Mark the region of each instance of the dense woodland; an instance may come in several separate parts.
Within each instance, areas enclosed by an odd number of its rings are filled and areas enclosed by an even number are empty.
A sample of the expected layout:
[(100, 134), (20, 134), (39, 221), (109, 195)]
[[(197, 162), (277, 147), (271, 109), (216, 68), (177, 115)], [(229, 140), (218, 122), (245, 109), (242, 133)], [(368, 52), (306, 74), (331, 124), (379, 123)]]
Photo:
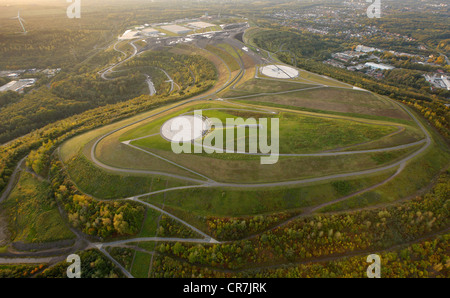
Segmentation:
[[(320, 260), (316, 262), (305, 262), (294, 264), (234, 271), (209, 268), (174, 258), (161, 253), (153, 264), (152, 277), (161, 278), (229, 278), (233, 277), (242, 278), (355, 278), (366, 278), (366, 271), (368, 263), (366, 261), (367, 253), (358, 255), (327, 260)], [(398, 249), (379, 253), (381, 260), (382, 271), (381, 278), (417, 278), (430, 277), (449, 278), (450, 262), (448, 255), (450, 235), (447, 235), (401, 247)], [(117, 248), (116, 256), (123, 256), (127, 253), (124, 248)]]
[[(121, 271), (108, 259), (102, 253), (95, 249), (89, 249), (91, 250), (82, 251), (77, 253), (83, 261), (81, 264), (81, 278), (122, 278), (124, 277)], [(42, 273), (37, 274), (36, 278), (67, 278), (67, 270), (70, 264), (69, 262), (63, 261), (50, 268), (45, 269)]]

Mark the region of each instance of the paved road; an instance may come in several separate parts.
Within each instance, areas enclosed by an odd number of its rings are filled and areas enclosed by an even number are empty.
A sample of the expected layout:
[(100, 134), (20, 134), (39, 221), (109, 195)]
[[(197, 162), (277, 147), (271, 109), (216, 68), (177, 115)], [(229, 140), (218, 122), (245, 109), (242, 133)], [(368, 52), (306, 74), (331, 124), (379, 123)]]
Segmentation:
[[(204, 239), (181, 238), (173, 238), (153, 237), (145, 237), (141, 238), (135, 238), (123, 240), (114, 241), (100, 244), (104, 247), (109, 246), (118, 246), (130, 243), (143, 242), (174, 242), (195, 243), (215, 243), (210, 241), (212, 240), (206, 238)], [(217, 243), (219, 242), (214, 242)]]
[[(130, 44), (133, 47), (134, 51), (129, 57), (107, 68), (103, 70), (98, 72), (104, 80), (113, 80), (105, 76), (113, 70), (113, 69), (122, 64), (126, 62), (135, 57), (138, 51), (136, 45), (135, 47), (134, 41), (130, 41), (129, 45)], [(118, 51), (122, 53), (124, 52), (120, 51)], [(114, 49), (117, 51), (115, 48)]]
[(119, 49), (117, 49), (117, 45), (121, 42), (120, 40), (115, 43), (113, 49), (114, 47), (114, 50), (124, 55), (124, 57), (127, 57), (127, 54), (121, 50)]
[[(385, 181), (381, 183), (361, 191), (368, 191), (388, 182), (401, 173), (407, 162), (424, 152), (431, 145), (431, 138), (428, 132), (410, 111), (402, 105), (394, 101), (391, 101), (406, 111), (418, 125), (425, 134), (426, 139), (415, 143), (403, 145), (408, 147), (424, 143), (426, 144), (419, 150), (405, 158), (393, 164), (380, 168), (363, 171), (293, 181), (277, 182), (273, 183), (249, 184), (219, 183), (201, 175), (207, 181), (167, 173), (152, 171), (144, 171), (128, 169), (119, 169), (105, 165), (98, 161), (95, 156), (95, 149), (99, 142), (112, 134), (125, 128), (143, 121), (191, 102), (204, 99), (212, 95), (208, 95), (195, 97), (175, 105), (137, 121), (114, 130), (100, 137), (91, 148), (91, 157), (95, 164), (108, 170), (132, 173), (143, 173), (161, 175), (199, 183), (199, 185), (187, 186), (172, 188), (128, 198), (129, 200), (138, 202), (162, 213), (176, 220), (204, 237), (203, 239), (162, 238), (158, 237), (140, 238), (131, 239), (100, 244), (89, 244), (88, 248), (95, 246), (107, 257), (128, 277), (133, 277), (126, 269), (113, 258), (109, 254), (102, 246), (120, 245), (131, 242), (152, 241), (180, 241), (196, 243), (219, 243), (219, 242), (203, 232), (179, 218), (149, 203), (139, 200), (139, 197), (175, 190), (202, 187), (233, 187), (237, 188), (270, 187), (307, 183), (321, 181), (330, 179), (350, 177), (366, 174), (379, 172), (398, 167), (397, 172)], [(21, 262), (40, 263), (46, 263), (54, 261), (54, 258), (24, 258), (22, 259), (0, 259), (0, 263), (17, 263)], [(339, 152), (319, 153), (315, 155), (304, 155), (307, 156), (321, 156), (364, 153), (367, 152), (383, 152), (388, 149), (376, 149), (368, 151)], [(134, 47), (135, 51), (131, 56), (119, 63), (105, 70), (102, 74), (102, 78), (106, 79), (105, 74), (109, 72), (115, 67), (134, 57), (137, 53), (137, 49), (133, 43), (129, 43)], [(223, 87), (219, 88), (219, 92), (226, 88), (241, 76), (243, 69), (239, 74), (231, 80), (231, 72), (228, 80)], [(349, 196), (318, 206), (308, 211), (312, 212), (333, 203), (339, 202), (348, 198)], [(9, 191), (5, 191), (2, 197), (7, 196), (12, 187), (9, 185)], [(19, 164), (13, 174), (13, 176), (19, 172)], [(396, 148), (403, 148), (398, 145)], [(170, 163), (183, 167), (172, 162)], [(194, 173), (199, 174), (191, 170), (189, 171)]]
[(150, 96), (152, 96), (156, 94), (157, 92), (155, 88), (154, 84), (151, 79), (149, 75), (147, 74), (145, 74), (146, 78), (146, 82), (147, 82), (149, 88), (149, 92)]
[[(189, 171), (207, 179), (207, 182), (204, 181), (199, 183), (208, 183), (208, 186), (243, 188), (270, 187), (285, 186), (325, 181), (332, 179), (339, 179), (368, 174), (376, 173), (395, 168), (412, 159), (427, 149), (431, 143), (431, 139), (427, 131), (410, 111), (402, 105), (389, 99), (391, 101), (406, 111), (419, 126), (427, 139), (412, 143), (388, 148), (368, 150), (364, 150), (340, 152), (328, 152), (309, 154), (284, 154), (280, 156), (302, 156), (300, 157), (313, 156), (317, 157), (326, 156), (333, 156), (357, 154), (384, 152), (392, 150), (404, 149), (425, 143), (424, 147), (407, 157), (397, 162), (387, 166), (368, 170), (333, 175), (299, 180), (268, 183), (245, 184), (229, 183), (219, 183), (201, 174), (191, 170)], [(119, 169), (105, 165), (98, 161), (95, 156), (95, 148), (101, 140), (110, 135), (129, 126), (143, 121), (149, 118), (183, 105), (198, 99), (193, 100), (180, 103), (180, 104), (162, 111), (128, 125), (126, 125), (106, 134), (98, 139), (91, 149), (91, 159), (99, 166), (114, 171), (119, 171), (131, 173), (136, 173), (137, 170), (131, 170)], [(188, 170), (187, 168), (181, 165), (161, 157), (155, 154), (132, 145), (128, 145), (166, 161), (183, 169)], [(167, 173), (164, 175), (175, 178), (179, 178), (180, 176)], [(241, 67), (241, 71), (244, 66), (240, 63)], [(290, 91), (285, 91), (280, 93), (282, 94)], [(322, 88), (320, 86), (311, 88)], [(236, 76), (231, 83), (237, 78)], [(142, 173), (146, 171), (138, 171)], [(184, 176), (183, 180), (187, 180)], [(163, 173), (157, 173), (161, 175)]]
[(96, 247), (99, 249), (100, 253), (101, 252), (110, 260), (118, 267), (127, 278), (134, 278), (134, 276), (130, 273), (118, 262), (103, 248), (101, 244)]
[(59, 260), (62, 258), (54, 257), (46, 257), (44, 258), (0, 258), (0, 264), (46, 264), (55, 262), (55, 260)]
[[(169, 94), (172, 93), (173, 89), (174, 91), (174, 81), (169, 74), (165, 70), (161, 68), (156, 68), (162, 71), (167, 76), (168, 80), (169, 81), (166, 81), (171, 83), (171, 87), (169, 91)], [(179, 85), (178, 88), (180, 89)]]

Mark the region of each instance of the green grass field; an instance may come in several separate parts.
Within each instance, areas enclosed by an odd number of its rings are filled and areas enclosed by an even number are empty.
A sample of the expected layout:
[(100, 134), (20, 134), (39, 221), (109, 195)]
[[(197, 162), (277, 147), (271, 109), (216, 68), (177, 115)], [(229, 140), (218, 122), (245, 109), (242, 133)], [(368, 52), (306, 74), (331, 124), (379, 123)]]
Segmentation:
[(174, 187), (184, 185), (180, 182), (173, 179), (169, 180), (156, 176), (143, 175), (137, 176), (129, 175), (125, 174), (121, 175), (116, 173), (109, 173), (91, 164), (82, 154), (73, 159), (67, 165), (69, 173), (74, 183), (84, 192), (97, 198), (106, 199), (111, 199), (124, 198), (140, 194), (160, 190), (169, 187)]
[(135, 254), (133, 264), (131, 271), (131, 273), (134, 277), (139, 278), (146, 278), (148, 277), (149, 269), (151, 258), (151, 254), (145, 253), (140, 251), (136, 251)]
[(10, 231), (12, 242), (37, 243), (49, 242), (74, 238), (75, 236), (70, 230), (68, 226), (62, 218), (58, 210), (55, 199), (53, 197), (48, 182), (44, 181), (40, 181), (31, 174), (23, 172), (16, 187), (7, 199), (1, 205), (8, 219), (8, 227)]
[(241, 98), (246, 101), (251, 101), (289, 106), (299, 107), (303, 108), (328, 111), (345, 113), (362, 114), (377, 116), (381, 116), (409, 120), (409, 116), (403, 111), (389, 102), (383, 101), (371, 93), (339, 88), (315, 88), (317, 89), (301, 90), (297, 92), (292, 92), (284, 94), (270, 95), (257, 95)]
[[(306, 116), (298, 114), (283, 112), (276, 116), (280, 122), (280, 153), (292, 154), (293, 153), (307, 153), (325, 151), (351, 145), (359, 144), (373, 141), (395, 132), (399, 129), (391, 125), (378, 125), (346, 120), (322, 117)], [(169, 142), (164, 142), (162, 138), (155, 136), (144, 138), (143, 137), (155, 134), (159, 132), (159, 127), (167, 120), (180, 113), (174, 113), (150, 124), (146, 124), (134, 130), (121, 135), (119, 139), (123, 141), (135, 138), (143, 138), (132, 143), (143, 147), (165, 150), (171, 150)], [(274, 118), (266, 113), (242, 111), (235, 111), (231, 109), (229, 111), (219, 110), (206, 110), (202, 112), (203, 116), (220, 119), (224, 125), (227, 118), (241, 118), (245, 119)], [(205, 139), (212, 139), (216, 136), (214, 131), (212, 134), (208, 135)], [(248, 133), (246, 133), (246, 140), (248, 145)], [(198, 109), (205, 108), (202, 106), (194, 107)], [(270, 137), (270, 120), (268, 130)], [(226, 133), (223, 133), (224, 141), (225, 142)], [(234, 140), (237, 140), (237, 132), (236, 134)]]
[[(112, 134), (99, 143), (95, 152), (98, 159), (105, 164), (121, 168), (161, 171), (198, 179), (198, 176), (167, 162), (123, 144), (120, 142), (135, 139), (131, 144), (170, 160), (181, 166), (186, 167), (217, 181), (239, 183), (258, 183), (294, 180), (334, 174), (351, 172), (355, 169), (361, 170), (379, 167), (396, 161), (412, 153), (417, 147), (389, 152), (367, 153), (354, 155), (311, 157), (281, 157), (276, 165), (261, 165), (259, 156), (236, 154), (205, 153), (197, 154), (173, 154), (170, 142), (158, 135), (162, 124), (173, 117), (204, 108), (203, 115), (210, 118), (216, 118), (223, 121), (227, 118), (278, 118), (280, 122), (280, 154), (304, 154), (337, 150), (365, 150), (390, 147), (414, 142), (422, 139), (423, 135), (419, 129), (415, 127), (409, 119), (392, 118), (385, 115), (366, 115), (363, 119), (353, 116), (361, 114), (351, 112), (346, 113), (332, 112), (324, 114), (318, 110), (310, 111), (290, 110), (286, 108), (277, 107), (278, 114), (273, 115), (257, 110), (256, 104), (245, 107), (226, 102), (204, 102), (199, 104), (192, 103)], [(373, 95), (365, 104), (368, 108), (380, 108), (380, 112), (388, 107), (400, 115), (406, 114), (392, 103)], [(350, 103), (355, 100), (361, 101), (370, 93), (341, 89), (334, 89), (344, 95), (351, 91)], [(254, 80), (249, 82), (250, 90), (257, 91), (261, 88), (261, 80)], [(90, 156), (90, 142), (83, 151), (85, 156)], [(211, 139), (221, 131), (217, 130), (207, 136), (205, 140)], [(141, 189), (138, 182), (137, 185), (135, 194)], [(118, 189), (112, 192), (122, 195)], [(147, 190), (148, 184), (143, 185)], [(235, 132), (234, 142), (237, 137)]]
[[(233, 88), (226, 89), (219, 96), (226, 100), (206, 100), (189, 102), (166, 111), (158, 109), (161, 113), (117, 131), (102, 139), (95, 150), (95, 157), (106, 165), (123, 169), (153, 170), (200, 179), (198, 175), (181, 168), (187, 168), (216, 181), (236, 185), (180, 189), (143, 197), (140, 199), (157, 206), (204, 231), (220, 237), (229, 237), (224, 233), (210, 229), (211, 218), (244, 220), (256, 216), (274, 216), (271, 226), (282, 222), (287, 218), (298, 215), (312, 216), (317, 212), (331, 212), (362, 208), (380, 204), (390, 203), (415, 194), (427, 185), (438, 173), (443, 164), (448, 164), (450, 158), (438, 136), (433, 135), (433, 144), (426, 152), (408, 162), (400, 174), (394, 176), (399, 168), (397, 163), (418, 151), (424, 144), (425, 134), (402, 108), (385, 97), (352, 88), (345, 84), (301, 70), (299, 79), (285, 81), (257, 78), (248, 75)], [(280, 120), (280, 154), (306, 154), (381, 149), (423, 141), (413, 146), (377, 152), (361, 152), (356, 154), (311, 156), (281, 156), (275, 165), (261, 165), (260, 156), (253, 155), (212, 153), (174, 154), (170, 143), (159, 135), (161, 126), (171, 118), (184, 114), (191, 114), (196, 110), (203, 110), (203, 116), (224, 121), (228, 118), (270, 118)], [(79, 188), (100, 198), (120, 198), (188, 184), (175, 180), (147, 175), (122, 175), (93, 166), (90, 155), (93, 143), (102, 135), (140, 118), (134, 117), (75, 138), (82, 145), (71, 143), (79, 152), (65, 144), (61, 150), (62, 157), (69, 166), (69, 172)], [(163, 237), (196, 238), (200, 237), (183, 225), (149, 208), (138, 237)], [(157, 245), (153, 242), (135, 242), (134, 262), (131, 271), (135, 277), (148, 277), (151, 255)], [(286, 186), (242, 188), (242, 184), (253, 184), (291, 181), (378, 169), (396, 163), (392, 167), (378, 172)], [(219, 44), (205, 48), (221, 57), (229, 67), (237, 73), (239, 56), (246, 58), (241, 52), (236, 53), (230, 46)], [(216, 62), (221, 68), (219, 81), (225, 82), (227, 75), (223, 63)], [(171, 49), (176, 53), (185, 53), (193, 48), (185, 45)], [(220, 129), (208, 133), (203, 140), (210, 140), (216, 135), (220, 137)], [(132, 145), (161, 157), (157, 158), (123, 143), (127, 141)], [(234, 142), (238, 140), (235, 128), (224, 128), (222, 132), (235, 130)], [(227, 79), (234, 84), (233, 75), (229, 74)], [(244, 60), (245, 67), (252, 64)], [(329, 204), (317, 211), (324, 204)], [(271, 125), (269, 121), (269, 137)]]
[(345, 196), (381, 182), (391, 176), (396, 171), (389, 171), (379, 175), (375, 175), (354, 179), (338, 180), (338, 181), (308, 185), (300, 187), (296, 187), (240, 190), (231, 188), (207, 188), (191, 189), (180, 191), (174, 191), (167, 193), (165, 199), (160, 196), (149, 196), (145, 200), (151, 203), (164, 204), (172, 209), (184, 210), (188, 213), (193, 213), (199, 216), (210, 216), (230, 217), (263, 214), (291, 210), (300, 210), (331, 201), (340, 197)]
[(427, 188), (440, 172), (443, 165), (448, 165), (450, 161), (450, 152), (446, 145), (439, 142), (440, 137), (433, 131), (431, 131), (434, 138), (434, 142), (428, 150), (415, 159), (409, 162), (405, 170), (401, 173), (392, 181), (374, 190), (349, 199), (343, 202), (323, 208), (322, 212), (340, 211), (387, 203), (391, 203), (397, 200), (411, 196), (420, 191)]
[(288, 91), (304, 89), (309, 88), (316, 87), (316, 85), (310, 84), (298, 83), (286, 81), (258, 79), (252, 79), (242, 84), (238, 87), (234, 89), (230, 89), (221, 96), (225, 98), (230, 98), (244, 96), (252, 95), (262, 93), (271, 93)]
[(235, 54), (233, 50), (228, 51), (222, 48), (216, 47), (211, 45), (207, 45), (205, 49), (213, 53), (221, 58), (228, 66), (231, 72), (233, 72), (239, 70), (240, 68), (239, 64), (233, 54)]

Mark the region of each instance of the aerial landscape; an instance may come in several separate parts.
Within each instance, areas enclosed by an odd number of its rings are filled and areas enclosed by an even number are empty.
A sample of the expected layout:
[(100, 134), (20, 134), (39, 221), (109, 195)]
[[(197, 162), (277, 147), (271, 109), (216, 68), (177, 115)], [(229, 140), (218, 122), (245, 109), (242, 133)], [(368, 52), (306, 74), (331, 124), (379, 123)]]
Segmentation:
[(172, 289), (179, 292), (210, 293), (266, 292), (265, 280), (289, 278), (450, 278), (450, 17), (450, 3), (438, 0), (322, 0), (290, 0), (146, 1), (142, 0), (58, 1), (0, 0), (0, 278), (180, 278), (188, 280), (246, 278), (261, 282), (244, 287), (228, 284), (225, 288), (188, 286)]

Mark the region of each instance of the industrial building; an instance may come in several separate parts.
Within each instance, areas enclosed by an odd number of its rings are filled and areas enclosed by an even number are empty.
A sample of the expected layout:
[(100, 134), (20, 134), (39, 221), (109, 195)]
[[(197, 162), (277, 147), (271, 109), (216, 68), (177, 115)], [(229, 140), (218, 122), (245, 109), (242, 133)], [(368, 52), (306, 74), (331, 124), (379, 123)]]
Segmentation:
[(424, 76), (427, 81), (435, 87), (445, 89), (450, 90), (450, 81), (447, 76), (443, 75), (437, 75), (435, 74), (431, 75), (425, 74)]
[(166, 26), (162, 26), (161, 29), (177, 34), (186, 34), (192, 31), (191, 29), (182, 26), (176, 25), (168, 25)]
[(365, 67), (368, 67), (372, 69), (386, 70), (390, 70), (395, 68), (395, 67), (388, 65), (384, 64), (380, 64), (371, 62), (367, 62), (369, 63), (365, 63)]
[(202, 22), (198, 21), (200, 22), (193, 22), (188, 24), (188, 26), (189, 26), (195, 29), (203, 29), (211, 27), (214, 27), (215, 25), (210, 23)]
[(148, 28), (141, 30), (142, 35), (147, 36), (157, 36), (161, 33), (157, 30), (152, 28)]
[(139, 37), (139, 31), (129, 30), (128, 30), (124, 32), (124, 33), (120, 38), (119, 36), (119, 40), (130, 40)]
[(36, 79), (32, 78), (30, 79), (21, 79), (17, 81), (12, 81), (0, 87), (0, 92), (13, 91), (21, 93), (25, 88), (30, 87), (36, 83)]

